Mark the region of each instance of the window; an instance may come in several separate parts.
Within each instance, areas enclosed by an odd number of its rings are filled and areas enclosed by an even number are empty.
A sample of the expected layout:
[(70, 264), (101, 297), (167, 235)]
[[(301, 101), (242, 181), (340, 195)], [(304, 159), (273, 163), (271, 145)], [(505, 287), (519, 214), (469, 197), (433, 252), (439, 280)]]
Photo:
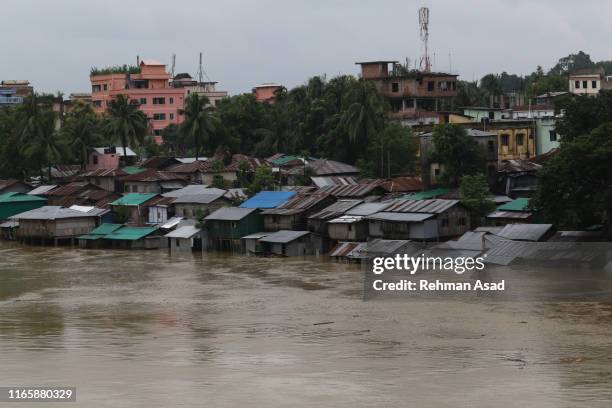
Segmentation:
[(556, 142), (558, 140), (558, 136), (556, 131), (554, 130), (550, 130), (549, 133), (549, 140), (552, 142)]
[(517, 146), (523, 146), (524, 144), (524, 134), (517, 134), (516, 137), (516, 142)]
[(584, 80), (582, 82), (582, 87), (583, 89), (587, 89), (587, 82), (588, 81)]
[(94, 165), (97, 165), (98, 163), (98, 157), (99, 156), (95, 155), (92, 157), (92, 161)]
[(597, 89), (597, 82), (598, 81), (594, 80), (592, 82), (591, 80), (592, 87), (593, 89)]
[(439, 176), (440, 174), (440, 168), (436, 168), (434, 171), (435, 176)]
[(495, 112), (493, 111), (489, 111), (488, 113), (488, 117), (490, 120), (494, 120), (495, 118)]
[(160, 120), (165, 120), (166, 118), (166, 114), (164, 113), (154, 113), (153, 116), (153, 120), (159, 121)]
[(509, 146), (509, 135), (507, 134), (502, 134), (501, 137), (501, 145), (504, 146)]
[(576, 89), (580, 89), (580, 81), (576, 80), (574, 85)]
[(435, 82), (433, 81), (428, 81), (427, 86), (427, 90), (430, 91), (434, 91), (435, 87)]
[(391, 87), (392, 92), (399, 92), (399, 83), (397, 82), (393, 82)]
[(175, 98), (171, 97), (169, 99), (169, 104), (174, 104), (174, 99)]
[(100, 100), (96, 100), (92, 101), (93, 106), (96, 107), (101, 107), (102, 105), (102, 101)]
[(173, 120), (174, 118), (174, 113), (170, 113), (169, 116), (170, 120)]
[(127, 193), (131, 192), (130, 191), (130, 187), (129, 185), (125, 185), (124, 187), (124, 191)]
[(180, 247), (180, 240), (181, 239), (177, 238), (175, 240), (176, 247)]
[(165, 98), (163, 97), (156, 97), (158, 98), (153, 98), (152, 104), (153, 103), (155, 105), (161, 105), (165, 104)]
[(147, 99), (143, 97), (144, 98), (140, 98), (139, 101), (139, 103), (142, 105), (146, 105), (147, 103)]
[(132, 192), (138, 192), (138, 187), (137, 185), (133, 185), (132, 188)]
[(101, 90), (101, 85), (92, 85), (92, 92), (100, 92)]
[(161, 129), (155, 129), (154, 128), (153, 133), (155, 136), (160, 136), (162, 131)]
[(490, 152), (494, 152), (495, 150), (495, 145), (494, 141), (490, 140), (487, 143), (488, 151)]
[(103, 84), (103, 89), (105, 92), (108, 88), (107, 84)]

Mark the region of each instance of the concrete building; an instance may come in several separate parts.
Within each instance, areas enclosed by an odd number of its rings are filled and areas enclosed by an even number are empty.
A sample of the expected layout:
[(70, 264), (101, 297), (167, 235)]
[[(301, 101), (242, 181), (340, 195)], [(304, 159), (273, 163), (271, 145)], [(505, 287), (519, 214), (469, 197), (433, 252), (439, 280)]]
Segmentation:
[(175, 88), (182, 88), (185, 92), (185, 98), (194, 93), (196, 94), (207, 97), (212, 105), (216, 106), (220, 100), (228, 96), (228, 91), (220, 91), (216, 89), (217, 82), (210, 81), (206, 82), (200, 82), (194, 79), (187, 73), (179, 73), (172, 79), (172, 86)]
[(389, 101), (391, 108), (391, 118), (398, 120), (414, 118), (415, 113), (422, 111), (437, 111), (451, 108), (452, 100), (457, 94), (457, 75), (448, 73), (425, 72), (407, 69), (396, 61), (377, 61), (357, 62), (361, 67), (361, 79), (374, 82), (377, 88)]
[(13, 106), (22, 104), (25, 98), (33, 93), (33, 88), (27, 80), (3, 80), (0, 84), (0, 108)]
[(284, 87), (280, 84), (274, 83), (264, 83), (253, 87), (252, 91), (256, 100), (259, 102), (273, 103), (276, 97), (276, 92)]
[(575, 94), (591, 96), (596, 96), (601, 89), (612, 89), (612, 81), (609, 81), (605, 74), (603, 67), (594, 67), (592, 68), (585, 68), (576, 70), (570, 73), (568, 77), (569, 83), (569, 92)]
[[(90, 77), (92, 89), (92, 104), (95, 112), (102, 113), (107, 109), (108, 102), (120, 94), (126, 95), (130, 100), (139, 105), (139, 109), (147, 116), (152, 134), (158, 136), (165, 127), (171, 124), (178, 124), (182, 122), (182, 117), (179, 112), (184, 107), (185, 89), (180, 87), (176, 88), (170, 84), (171, 74), (167, 72), (165, 64), (158, 61), (145, 59), (141, 61), (139, 65), (131, 67), (127, 66), (107, 69), (92, 69)], [(161, 142), (160, 136), (156, 141)]]

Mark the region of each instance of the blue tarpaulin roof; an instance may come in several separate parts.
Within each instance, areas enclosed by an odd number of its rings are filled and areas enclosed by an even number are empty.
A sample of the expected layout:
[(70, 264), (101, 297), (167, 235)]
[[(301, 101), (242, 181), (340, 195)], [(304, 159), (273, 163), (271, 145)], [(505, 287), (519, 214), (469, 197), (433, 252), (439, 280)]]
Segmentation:
[(244, 208), (271, 209), (275, 208), (279, 206), (288, 200), (296, 195), (296, 192), (288, 191), (261, 191), (251, 198), (242, 203), (239, 207)]

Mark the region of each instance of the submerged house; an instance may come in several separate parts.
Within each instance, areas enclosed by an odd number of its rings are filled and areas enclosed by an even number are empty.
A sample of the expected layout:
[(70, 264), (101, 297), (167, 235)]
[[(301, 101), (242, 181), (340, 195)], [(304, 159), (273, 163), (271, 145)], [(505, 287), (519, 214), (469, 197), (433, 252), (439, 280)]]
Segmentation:
[(260, 231), (264, 228), (262, 218), (257, 209), (250, 208), (222, 207), (206, 217), (205, 221), (208, 233), (208, 243), (210, 247), (217, 249), (225, 249), (232, 250), (241, 248), (241, 238)]
[(124, 226), (104, 236), (105, 244), (113, 248), (126, 249), (156, 249), (165, 247), (166, 241), (160, 236), (155, 234), (158, 228), (159, 227), (136, 227)]
[(55, 244), (68, 240), (70, 241), (79, 236), (87, 233), (96, 227), (99, 222), (101, 211), (91, 212), (85, 212), (58, 206), (44, 206), (39, 208), (28, 211), (9, 217), (19, 223), (19, 227), (16, 232), (16, 238), (26, 241), (43, 243), (51, 241)]
[(174, 214), (173, 208), (173, 204), (175, 199), (174, 197), (156, 196), (154, 198), (146, 202), (142, 207), (147, 214), (148, 222), (150, 224), (162, 224), (167, 222)]
[(346, 211), (344, 215), (332, 219), (327, 222), (327, 231), (329, 238), (338, 241), (365, 241), (368, 239), (369, 231), (367, 216), (377, 213), (382, 211), (393, 203), (393, 201), (388, 201), (384, 202), (380, 202), (362, 203)]
[(377, 238), (391, 239), (436, 240), (460, 236), (470, 229), (470, 212), (457, 200), (434, 199), (428, 200), (408, 200), (398, 199), (382, 211), (368, 216), (369, 226), (369, 236)]
[(294, 230), (305, 230), (307, 226), (307, 219), (309, 215), (319, 211), (334, 202), (334, 198), (328, 194), (320, 193), (305, 195), (297, 195), (276, 208), (262, 211), (264, 219), (264, 231)]
[(308, 224), (308, 230), (314, 233), (327, 236), (327, 222), (332, 219), (342, 216), (347, 211), (361, 203), (361, 200), (340, 200), (326, 207), (320, 211), (308, 217), (307, 226)]
[(23, 212), (42, 207), (46, 204), (47, 200), (41, 197), (15, 192), (10, 192), (8, 193), (0, 194), (0, 220), (5, 220), (12, 216)]
[(533, 215), (529, 208), (529, 198), (518, 198), (507, 203), (500, 205), (497, 209), (486, 216), (486, 219), (489, 225), (498, 226), (514, 223), (528, 223), (532, 221)]
[(102, 246), (101, 243), (103, 238), (109, 234), (123, 227), (123, 224), (103, 223), (86, 234), (82, 235), (78, 237), (78, 241), (79, 247), (84, 248), (98, 248)]
[(168, 240), (167, 245), (171, 252), (185, 251), (189, 252), (193, 250), (202, 250), (203, 248), (202, 241), (203, 243), (203, 231), (194, 225), (182, 225), (163, 236)]
[(232, 205), (232, 201), (225, 196), (226, 192), (225, 190), (215, 189), (209, 189), (212, 191), (198, 194), (192, 194), (182, 195), (174, 199), (174, 205), (175, 215), (187, 218), (198, 219), (208, 215), (220, 208), (230, 206)]
[(270, 234), (263, 237), (258, 240), (262, 247), (262, 251), (266, 254), (270, 254), (282, 256), (297, 256), (313, 254), (312, 244), (311, 244), (309, 231), (296, 231), (282, 230)]

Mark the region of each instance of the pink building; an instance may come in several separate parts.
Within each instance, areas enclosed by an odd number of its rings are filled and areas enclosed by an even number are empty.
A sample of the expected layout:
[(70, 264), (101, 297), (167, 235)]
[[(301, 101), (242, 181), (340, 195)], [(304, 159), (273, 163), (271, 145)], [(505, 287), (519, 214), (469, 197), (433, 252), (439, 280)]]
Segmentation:
[(183, 120), (178, 111), (184, 107), (185, 89), (172, 87), (170, 81), (171, 77), (163, 63), (153, 60), (142, 60), (137, 68), (125, 69), (93, 70), (90, 78), (92, 89), (92, 104), (95, 111), (101, 113), (106, 110), (108, 102), (120, 94), (124, 94), (131, 100), (139, 103), (141, 111), (145, 113), (148, 119), (152, 134), (156, 136), (156, 142), (161, 143), (161, 131), (170, 124), (178, 124)]
[(253, 88), (253, 92), (257, 101), (260, 102), (264, 102), (273, 103), (276, 97), (275, 92), (283, 87), (282, 85), (274, 83), (263, 83), (265, 84), (258, 85)]

